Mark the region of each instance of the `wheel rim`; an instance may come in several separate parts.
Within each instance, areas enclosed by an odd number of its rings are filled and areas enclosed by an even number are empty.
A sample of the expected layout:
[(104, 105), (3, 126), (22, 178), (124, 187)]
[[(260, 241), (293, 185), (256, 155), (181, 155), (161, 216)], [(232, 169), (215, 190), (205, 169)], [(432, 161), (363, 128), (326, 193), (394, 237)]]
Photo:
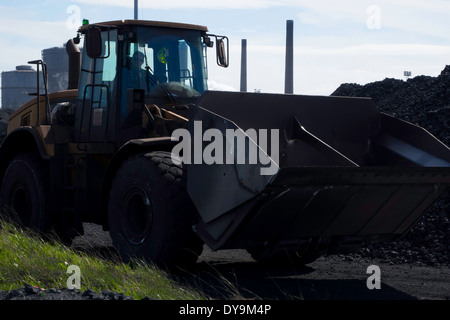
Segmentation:
[(32, 205), (28, 190), (21, 185), (16, 185), (13, 189), (11, 196), (10, 204), (20, 223), (25, 226), (29, 226), (32, 213)]
[(146, 240), (150, 233), (152, 225), (153, 215), (151, 202), (146, 192), (140, 187), (136, 186), (129, 190), (123, 199), (121, 211), (121, 221), (122, 231), (127, 240), (136, 245), (142, 244)]

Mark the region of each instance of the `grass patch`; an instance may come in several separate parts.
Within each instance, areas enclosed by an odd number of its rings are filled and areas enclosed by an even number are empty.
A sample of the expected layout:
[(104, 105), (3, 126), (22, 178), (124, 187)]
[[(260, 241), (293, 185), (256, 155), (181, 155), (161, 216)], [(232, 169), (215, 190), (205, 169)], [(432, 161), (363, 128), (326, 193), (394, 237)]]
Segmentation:
[(161, 300), (198, 300), (207, 299), (203, 295), (194, 290), (182, 286), (171, 280), (167, 274), (159, 269), (144, 263), (139, 263), (131, 265), (103, 259), (94, 255), (78, 252), (57, 242), (51, 241), (46, 241), (29, 231), (18, 228), (13, 225), (0, 220), (0, 290), (5, 291), (17, 288), (28, 284), (46, 289), (52, 288), (61, 289), (67, 287), (67, 280), (71, 274), (66, 274), (68, 266), (75, 265), (81, 269), (81, 292), (89, 288), (94, 291), (100, 293), (104, 290), (109, 290), (115, 292), (121, 292), (135, 299), (141, 299), (145, 297), (149, 297)]

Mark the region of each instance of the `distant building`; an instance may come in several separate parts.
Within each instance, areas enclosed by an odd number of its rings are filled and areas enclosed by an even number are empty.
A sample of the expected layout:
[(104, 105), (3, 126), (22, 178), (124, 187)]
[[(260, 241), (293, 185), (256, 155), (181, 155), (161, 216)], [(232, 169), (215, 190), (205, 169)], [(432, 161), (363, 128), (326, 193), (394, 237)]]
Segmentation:
[(2, 94), (2, 109), (18, 109), (20, 106), (33, 98), (28, 95), (30, 93), (36, 92), (37, 84), (37, 72), (33, 69), (31, 65), (21, 65), (16, 67), (17, 70), (2, 72), (1, 82)]
[[(28, 95), (28, 93), (36, 92), (37, 80), (36, 70), (33, 69), (31, 65), (23, 65), (18, 67), (13, 71), (2, 72), (1, 91), (1, 108), (10, 108), (16, 110), (23, 104), (33, 98)], [(65, 47), (55, 47), (42, 50), (42, 59), (47, 66), (48, 74), (48, 92), (51, 93), (68, 89), (68, 56)], [(41, 93), (44, 93), (43, 79), (40, 77)]]
[(50, 93), (59, 91), (66, 90), (68, 86), (68, 56), (65, 47), (55, 47), (51, 48), (42, 50), (42, 59), (47, 66), (48, 74), (48, 90)]

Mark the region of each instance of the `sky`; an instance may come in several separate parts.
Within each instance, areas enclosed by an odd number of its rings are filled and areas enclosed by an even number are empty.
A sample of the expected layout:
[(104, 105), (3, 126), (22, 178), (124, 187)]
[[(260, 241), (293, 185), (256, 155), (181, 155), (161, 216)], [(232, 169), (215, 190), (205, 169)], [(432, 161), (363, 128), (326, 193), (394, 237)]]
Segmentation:
[[(329, 95), (342, 83), (355, 83), (364, 84), (389, 78), (406, 80), (403, 71), (411, 71), (413, 77), (420, 75), (437, 76), (450, 61), (450, 0), (333, 0), (144, 0), (139, 0), (139, 19), (190, 23), (207, 26), (210, 33), (229, 36), (230, 42), (230, 66), (226, 69), (215, 65), (215, 50), (209, 48), (209, 89), (238, 91), (240, 87), (241, 40), (246, 38), (248, 49), (248, 92), (258, 90), (265, 93), (284, 93), (286, 28), (286, 20), (294, 20), (294, 94)], [(82, 19), (89, 19), (90, 23), (134, 18), (134, 0), (18, 0), (12, 1), (0, 0), (0, 71), (10, 71), (30, 60), (41, 59), (41, 50), (53, 47), (59, 47), (75, 36)]]

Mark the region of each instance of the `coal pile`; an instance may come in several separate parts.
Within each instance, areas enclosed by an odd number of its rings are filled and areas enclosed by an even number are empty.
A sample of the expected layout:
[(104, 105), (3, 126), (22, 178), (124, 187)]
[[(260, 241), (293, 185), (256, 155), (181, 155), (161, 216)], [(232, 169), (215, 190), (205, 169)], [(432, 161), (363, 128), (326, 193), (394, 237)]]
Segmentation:
[[(447, 65), (438, 77), (423, 76), (417, 76), (406, 81), (388, 78), (384, 80), (363, 85), (355, 84), (342, 84), (331, 96), (371, 97), (380, 111), (395, 117), (418, 125), (424, 128), (445, 144), (450, 147), (450, 65)], [(431, 207), (418, 223), (404, 239), (391, 243), (378, 243), (370, 245), (364, 248), (355, 255), (375, 259), (394, 264), (405, 263), (418, 263), (433, 266), (443, 265), (448, 266), (450, 261), (450, 196), (448, 196)]]

